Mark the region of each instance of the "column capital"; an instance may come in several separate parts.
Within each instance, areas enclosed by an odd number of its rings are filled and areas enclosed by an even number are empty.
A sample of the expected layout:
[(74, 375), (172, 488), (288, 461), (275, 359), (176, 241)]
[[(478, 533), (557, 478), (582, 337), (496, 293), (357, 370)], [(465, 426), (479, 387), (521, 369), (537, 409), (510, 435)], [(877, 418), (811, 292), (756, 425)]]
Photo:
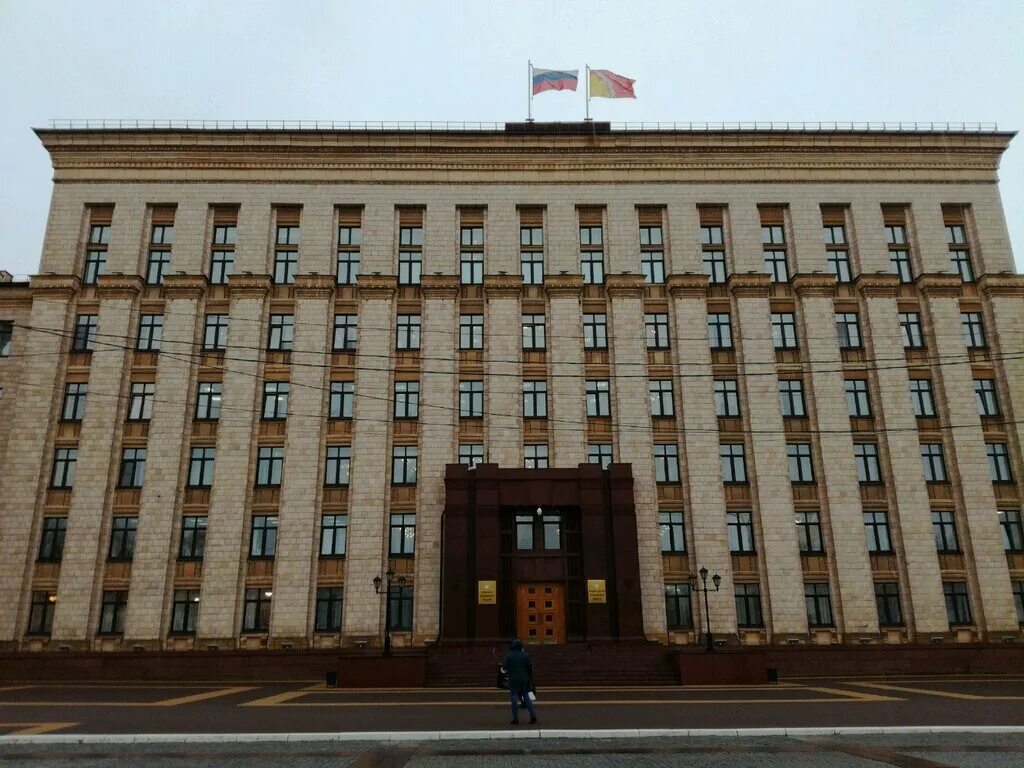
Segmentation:
[(165, 299), (193, 299), (198, 300), (205, 292), (208, 286), (208, 280), (205, 275), (187, 274), (173, 274), (165, 276), (162, 288), (162, 294)]
[(359, 274), (357, 281), (358, 294), (360, 299), (375, 299), (379, 300), (390, 299), (397, 290), (397, 277), (389, 275), (371, 274)]
[(682, 274), (673, 274), (668, 277), (667, 283), (669, 293), (675, 298), (689, 298), (706, 299), (709, 277), (702, 273), (686, 273)]
[(142, 278), (138, 275), (108, 274), (99, 276), (97, 280), (97, 295), (102, 300), (111, 299), (134, 300), (141, 291), (143, 285)]
[(583, 282), (582, 275), (578, 274), (565, 274), (556, 275), (545, 275), (544, 289), (548, 297), (565, 296), (573, 296), (578, 298), (582, 294), (583, 288)]
[(978, 284), (980, 289), (985, 296), (990, 299), (995, 297), (1024, 298), (1024, 275), (1009, 273), (1003, 274), (987, 274), (978, 279)]
[(915, 281), (915, 285), (923, 296), (928, 299), (935, 298), (960, 298), (962, 291), (962, 279), (957, 275), (938, 273), (927, 273), (919, 276)]
[(488, 299), (493, 298), (518, 298), (521, 293), (523, 284), (521, 275), (514, 275), (500, 274), (498, 275), (487, 275), (484, 279), (484, 292)]
[(421, 290), (425, 299), (453, 299), (458, 296), (461, 288), (461, 281), (459, 275), (432, 274), (434, 275), (422, 275), (421, 280)]
[(294, 285), (296, 298), (301, 298), (327, 300), (333, 300), (337, 281), (335, 275), (317, 274), (304, 274), (295, 276)]
[(727, 284), (731, 293), (738, 298), (767, 298), (771, 288), (771, 278), (768, 274), (756, 272), (748, 272), (746, 273), (735, 273), (730, 276)]
[(645, 281), (641, 275), (629, 274), (622, 274), (616, 275), (610, 274), (606, 276), (606, 291), (611, 298), (643, 298)]
[(262, 298), (270, 291), (271, 283), (270, 276), (266, 274), (257, 274), (246, 272), (233, 274), (229, 277), (228, 282), (231, 298), (249, 297)]
[(71, 299), (80, 289), (80, 278), (76, 275), (39, 274), (31, 276), (29, 285), (33, 298), (56, 299)]
[(877, 273), (875, 274), (862, 274), (857, 277), (855, 283), (858, 291), (866, 298), (895, 298), (898, 294), (900, 282), (898, 275), (886, 273)]
[(803, 273), (795, 276), (791, 282), (795, 291), (800, 298), (817, 297), (830, 298), (834, 296), (837, 283), (837, 279), (834, 275), (826, 273)]

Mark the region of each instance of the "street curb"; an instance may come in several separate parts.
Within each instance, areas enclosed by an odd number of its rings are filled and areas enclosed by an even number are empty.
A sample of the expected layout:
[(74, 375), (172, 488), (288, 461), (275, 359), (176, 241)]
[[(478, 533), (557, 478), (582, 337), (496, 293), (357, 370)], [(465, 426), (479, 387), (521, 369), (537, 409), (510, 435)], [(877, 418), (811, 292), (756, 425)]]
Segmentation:
[(964, 725), (960, 726), (838, 727), (752, 728), (728, 729), (636, 729), (588, 730), (547, 729), (455, 731), (262, 733), (164, 734), (77, 734), (13, 735), (0, 736), (0, 747), (15, 745), (220, 743), (284, 742), (363, 742), (396, 743), (426, 741), (524, 739), (591, 739), (739, 737), (802, 737), (843, 735), (920, 734), (995, 734), (1024, 733), (1024, 726), (997, 726)]

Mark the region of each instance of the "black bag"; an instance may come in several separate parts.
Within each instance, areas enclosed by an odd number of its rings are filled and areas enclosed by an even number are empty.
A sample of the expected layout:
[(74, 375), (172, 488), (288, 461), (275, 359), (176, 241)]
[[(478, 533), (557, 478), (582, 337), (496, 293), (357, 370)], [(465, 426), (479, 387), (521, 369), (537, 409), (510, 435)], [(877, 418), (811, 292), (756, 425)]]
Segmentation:
[(503, 666), (499, 665), (496, 678), (496, 688), (508, 690), (509, 686), (509, 680), (507, 672)]

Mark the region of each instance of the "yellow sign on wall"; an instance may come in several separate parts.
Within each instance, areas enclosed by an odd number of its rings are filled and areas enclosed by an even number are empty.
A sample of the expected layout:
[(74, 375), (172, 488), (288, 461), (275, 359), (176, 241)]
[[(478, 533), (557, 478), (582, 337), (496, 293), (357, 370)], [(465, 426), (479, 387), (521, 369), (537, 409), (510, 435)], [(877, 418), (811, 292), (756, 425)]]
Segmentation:
[(587, 581), (587, 589), (588, 603), (598, 603), (602, 604), (606, 603), (606, 581), (603, 579), (591, 579)]
[(483, 605), (491, 605), (496, 604), (496, 580), (480, 580), (478, 583), (478, 604)]

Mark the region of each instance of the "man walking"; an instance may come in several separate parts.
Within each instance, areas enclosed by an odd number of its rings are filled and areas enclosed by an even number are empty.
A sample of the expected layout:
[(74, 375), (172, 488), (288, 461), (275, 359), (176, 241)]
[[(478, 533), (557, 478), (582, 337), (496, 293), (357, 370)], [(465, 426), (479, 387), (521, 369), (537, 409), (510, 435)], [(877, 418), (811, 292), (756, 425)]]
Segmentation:
[(512, 713), (511, 725), (519, 725), (519, 700), (522, 699), (530, 715), (530, 724), (537, 723), (537, 718), (533, 703), (529, 695), (533, 672), (531, 659), (524, 649), (521, 640), (515, 639), (510, 643), (510, 649), (505, 658), (503, 666), (507, 672)]

